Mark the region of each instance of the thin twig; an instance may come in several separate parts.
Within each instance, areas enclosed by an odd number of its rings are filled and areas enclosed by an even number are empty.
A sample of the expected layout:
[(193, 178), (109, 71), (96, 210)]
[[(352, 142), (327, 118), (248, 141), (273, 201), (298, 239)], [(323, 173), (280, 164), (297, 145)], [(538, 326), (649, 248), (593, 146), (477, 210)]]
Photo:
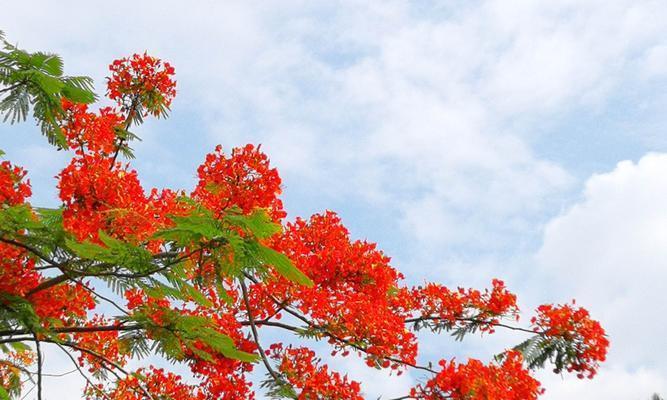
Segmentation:
[(83, 282), (79, 281), (79, 282), (84, 289), (88, 291), (95, 296), (109, 303), (117, 309), (126, 315), (130, 315), (128, 311), (124, 309), (120, 306), (114, 301), (100, 294), (96, 291), (86, 286)]
[(95, 385), (87, 375), (85, 375), (72, 355), (60, 344), (56, 343), (57, 346), (69, 357), (73, 364), (76, 368), (81, 376), (87, 381), (89, 385), (93, 388), (105, 398), (109, 400), (112, 400), (107, 394)]
[[(108, 364), (112, 366), (116, 369), (120, 371), (127, 376), (133, 375), (127, 371), (118, 363), (92, 350), (81, 347), (74, 343), (70, 342), (61, 342), (60, 344), (88, 354), (98, 359), (104, 363)], [(141, 385), (137, 379), (137, 385), (144, 395), (150, 399), (155, 400), (148, 390)]]
[[(542, 332), (514, 326), (509, 325), (497, 322), (486, 321), (474, 318), (456, 318), (456, 321), (476, 323), (488, 325), (494, 327), (501, 327), (506, 329), (528, 333), (533, 334), (542, 334)], [(420, 316), (422, 317), (417, 317), (405, 319), (403, 323), (415, 323), (425, 321), (434, 321), (443, 320), (443, 318), (435, 316)]]
[[(130, 107), (128, 111), (128, 115), (125, 120), (123, 130), (127, 132), (132, 124), (132, 119), (137, 111), (137, 107), (139, 106), (139, 96), (136, 94), (131, 103)], [(116, 162), (118, 156), (121, 150), (125, 138), (121, 138), (119, 141), (114, 154), (112, 158), (111, 169), (112, 169)]]
[(35, 342), (37, 357), (37, 400), (42, 400), (42, 355), (40, 343), (38, 339), (36, 334), (33, 334)]
[(252, 314), (246, 286), (242, 278), (239, 281), (241, 286), (244, 303), (246, 308), (249, 322), (255, 343), (257, 347), (262, 360), (268, 372), (274, 380), (279, 384), (283, 384), (284, 382), (280, 377), (273, 369), (260, 343), (257, 329), (255, 325), (254, 318)]

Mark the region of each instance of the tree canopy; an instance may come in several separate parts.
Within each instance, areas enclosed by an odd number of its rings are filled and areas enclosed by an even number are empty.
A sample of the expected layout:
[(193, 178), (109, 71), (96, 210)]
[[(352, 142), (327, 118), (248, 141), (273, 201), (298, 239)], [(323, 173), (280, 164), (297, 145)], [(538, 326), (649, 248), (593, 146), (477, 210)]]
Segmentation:
[[(313, 399), (363, 399), (363, 387), (352, 377), (331, 370), (311, 347), (314, 341), (325, 341), (335, 355), (363, 358), (369, 368), (390, 369), (396, 376), (411, 368), (427, 376), (400, 399), (536, 399), (544, 390), (531, 372), (549, 365), (556, 373), (571, 372), (581, 378), (594, 377), (610, 345), (602, 326), (574, 302), (539, 305), (527, 325), (521, 326), (516, 296), (497, 278), (485, 289), (450, 288), (433, 282), (410, 288), (376, 244), (351, 238), (339, 215), (330, 211), (288, 221), (281, 199), (281, 178), (259, 146), (249, 144), (226, 152), (218, 145), (197, 169), (198, 183), (192, 190), (145, 189), (129, 161), (137, 130), (147, 117), (167, 118), (177, 89), (172, 65), (145, 53), (112, 61), (105, 94), (114, 106), (91, 108), (97, 99), (90, 78), (64, 75), (63, 61), (57, 55), (21, 50), (0, 37), (0, 112), (8, 123), (24, 122), (31, 113), (51, 145), (71, 153), (71, 161), (57, 176), (59, 208), (44, 208), (30, 203), (31, 189), (26, 170), (6, 160), (0, 161), (0, 399), (17, 399), (34, 389), (39, 400), (50, 396), (42, 391), (43, 353), (46, 346), (63, 351), (87, 383), (82, 396), (89, 399), (252, 399), (259, 393), (274, 398)], [(514, 348), (500, 350), (492, 360), (420, 360), (416, 331), (426, 330), (464, 340), (467, 334), (489, 335), (502, 328), (522, 336)], [(158, 354), (168, 362), (129, 369), (128, 361)], [(269, 343), (263, 333), (274, 328), (295, 337), (289, 341)], [(267, 374), (261, 388), (252, 387), (249, 375), (258, 367)], [(191, 376), (183, 377), (163, 366), (171, 363), (186, 366)]]

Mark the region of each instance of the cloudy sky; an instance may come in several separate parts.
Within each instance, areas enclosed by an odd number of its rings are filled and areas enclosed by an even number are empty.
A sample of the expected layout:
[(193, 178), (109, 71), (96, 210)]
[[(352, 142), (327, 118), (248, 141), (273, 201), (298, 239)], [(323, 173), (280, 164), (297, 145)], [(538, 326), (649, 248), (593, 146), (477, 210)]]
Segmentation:
[[(503, 278), (518, 295), (527, 313), (540, 302), (565, 302), (574, 297), (604, 323), (612, 342), (609, 359), (592, 382), (542, 373), (547, 391), (543, 399), (643, 400), (655, 391), (667, 395), (667, 303), (663, 293), (667, 284), (667, 2), (638, 0), (486, 1), (282, 1), (278, 2), (164, 1), (26, 1), (4, 4), (0, 24), (10, 40), (29, 50), (50, 50), (64, 56), (67, 73), (93, 76), (101, 95), (107, 66), (112, 59), (143, 50), (172, 62), (176, 69), (179, 91), (170, 120), (152, 121), (142, 126), (134, 164), (147, 186), (192, 188), (196, 167), (217, 142), (228, 148), (250, 142), (261, 144), (283, 176), (285, 203), (291, 217), (332, 209), (339, 212), (356, 237), (377, 241), (412, 284), (434, 279), (452, 286), (485, 286), (494, 277)], [(52, 151), (31, 122), (16, 128), (0, 124), (1, 145), (9, 159), (29, 168), (35, 192), (34, 203), (56, 205), (54, 178), (68, 155)], [(521, 338), (501, 334), (458, 344), (445, 337), (423, 336), (423, 359), (475, 356), (485, 358)], [(363, 380), (367, 399), (402, 394), (421, 377), (417, 374), (390, 378), (365, 369), (360, 361), (333, 359), (333, 366)], [(78, 399), (76, 377), (46, 380), (51, 392), (63, 399)], [(53, 354), (50, 372), (66, 365)]]

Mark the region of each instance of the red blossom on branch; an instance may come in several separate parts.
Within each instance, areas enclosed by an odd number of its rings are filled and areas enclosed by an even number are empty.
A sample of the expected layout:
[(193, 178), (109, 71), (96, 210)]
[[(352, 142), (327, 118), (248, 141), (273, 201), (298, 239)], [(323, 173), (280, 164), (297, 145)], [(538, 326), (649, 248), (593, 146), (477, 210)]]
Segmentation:
[[(537, 315), (531, 319), (534, 330), (551, 339), (561, 339), (565, 341), (573, 353), (568, 356), (569, 363), (564, 368), (569, 372), (576, 372), (579, 378), (591, 378), (596, 374), (601, 362), (605, 361), (609, 345), (609, 341), (604, 330), (598, 321), (591, 319), (588, 311), (580, 307), (576, 307), (572, 304), (555, 305), (547, 304), (539, 306), (537, 310)], [(558, 368), (555, 372), (560, 372)]]
[(238, 207), (246, 214), (258, 208), (267, 208), (274, 220), (278, 221), (286, 216), (282, 202), (278, 197), (281, 193), (281, 180), (276, 169), (270, 167), (268, 156), (261, 152), (259, 148), (249, 144), (241, 148), (232, 149), (231, 156), (227, 157), (222, 150), (222, 146), (218, 145), (213, 153), (206, 154), (205, 162), (197, 169), (199, 180), (197, 185), (191, 196), (199, 201), (211, 210), (220, 215), (232, 207)]
[(454, 400), (533, 400), (543, 393), (540, 383), (532, 377), (528, 371), (523, 367), (521, 354), (515, 352), (509, 352), (501, 364), (484, 365), (481, 361), (473, 359), (464, 364), (460, 364), (454, 361), (440, 361), (439, 364), (442, 369), (424, 385), (420, 385), (411, 390), (411, 396), (416, 399), (435, 400), (449, 399)]
[(341, 376), (338, 372), (329, 371), (328, 366), (320, 364), (321, 360), (317, 358), (314, 351), (306, 348), (295, 348), (289, 347), (285, 348), (277, 344), (272, 346), (267, 352), (272, 358), (278, 361), (278, 369), (292, 386), (300, 391), (297, 398), (300, 400), (317, 399), (346, 400), (363, 400), (360, 391), (360, 383), (349, 380), (347, 376)]
[(111, 74), (107, 81), (107, 94), (110, 99), (116, 101), (123, 111), (134, 112), (135, 107), (140, 106), (145, 110), (143, 116), (151, 114), (157, 117), (164, 116), (169, 108), (176, 94), (176, 83), (173, 79), (174, 69), (169, 63), (145, 54), (135, 54), (130, 57), (114, 60), (109, 67)]

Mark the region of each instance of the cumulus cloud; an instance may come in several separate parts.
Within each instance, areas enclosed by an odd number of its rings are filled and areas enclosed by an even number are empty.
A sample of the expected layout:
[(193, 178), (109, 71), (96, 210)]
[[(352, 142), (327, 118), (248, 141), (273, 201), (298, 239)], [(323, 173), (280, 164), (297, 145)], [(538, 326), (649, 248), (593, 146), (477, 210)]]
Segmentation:
[(543, 400), (598, 399), (611, 400), (650, 400), (652, 394), (657, 393), (663, 395), (667, 392), (667, 381), (664, 374), (656, 371), (641, 368), (632, 371), (620, 366), (606, 367), (595, 379), (595, 381), (581, 380), (573, 376), (561, 377), (557, 375), (545, 373), (542, 378), (546, 391)]
[[(582, 394), (592, 390), (600, 391), (596, 398), (636, 398), (617, 395), (606, 397), (601, 394), (611, 393), (607, 384), (622, 377), (623, 385), (635, 388), (647, 398), (649, 390), (664, 390), (666, 382), (662, 377), (667, 376), (667, 365), (664, 361), (667, 345), (664, 335), (667, 325), (663, 317), (667, 312), (667, 304), (664, 300), (665, 283), (667, 279), (667, 190), (667, 154), (649, 154), (637, 162), (625, 161), (619, 163), (613, 171), (592, 176), (586, 183), (582, 199), (546, 226), (543, 245), (537, 256), (538, 265), (548, 278), (547, 283), (555, 289), (545, 291), (550, 295), (568, 293), (590, 309), (594, 317), (602, 321), (611, 339), (609, 362), (613, 367), (603, 373), (601, 379), (586, 384), (567, 383), (559, 393), (580, 390)], [(630, 393), (624, 389), (618, 393)], [(649, 389), (650, 383), (657, 387)], [(552, 298), (544, 300), (558, 301)]]

